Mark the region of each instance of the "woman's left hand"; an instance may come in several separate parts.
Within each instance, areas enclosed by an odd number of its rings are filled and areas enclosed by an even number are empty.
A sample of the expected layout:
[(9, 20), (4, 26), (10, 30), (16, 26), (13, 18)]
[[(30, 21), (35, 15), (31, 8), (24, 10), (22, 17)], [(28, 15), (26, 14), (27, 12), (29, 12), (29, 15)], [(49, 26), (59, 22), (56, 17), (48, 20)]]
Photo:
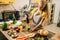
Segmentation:
[(36, 29), (34, 28), (32, 28), (28, 31), (32, 32)]

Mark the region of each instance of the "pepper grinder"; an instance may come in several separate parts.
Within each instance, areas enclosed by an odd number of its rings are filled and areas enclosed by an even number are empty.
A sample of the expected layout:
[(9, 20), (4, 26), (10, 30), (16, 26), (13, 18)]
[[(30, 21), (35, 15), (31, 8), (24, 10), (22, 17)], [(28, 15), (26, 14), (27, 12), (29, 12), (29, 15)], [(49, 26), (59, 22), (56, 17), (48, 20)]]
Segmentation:
[(28, 14), (28, 12), (26, 11), (24, 11), (26, 19), (26, 22), (29, 23)]

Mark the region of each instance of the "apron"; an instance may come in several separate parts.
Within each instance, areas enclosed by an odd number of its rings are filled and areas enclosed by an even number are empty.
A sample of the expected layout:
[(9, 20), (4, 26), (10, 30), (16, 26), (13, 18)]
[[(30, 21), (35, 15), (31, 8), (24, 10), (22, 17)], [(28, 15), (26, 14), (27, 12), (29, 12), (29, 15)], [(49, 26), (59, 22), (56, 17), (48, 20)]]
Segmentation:
[(35, 25), (41, 21), (42, 15), (42, 14), (37, 15), (36, 12), (33, 16), (33, 21), (34, 25)]

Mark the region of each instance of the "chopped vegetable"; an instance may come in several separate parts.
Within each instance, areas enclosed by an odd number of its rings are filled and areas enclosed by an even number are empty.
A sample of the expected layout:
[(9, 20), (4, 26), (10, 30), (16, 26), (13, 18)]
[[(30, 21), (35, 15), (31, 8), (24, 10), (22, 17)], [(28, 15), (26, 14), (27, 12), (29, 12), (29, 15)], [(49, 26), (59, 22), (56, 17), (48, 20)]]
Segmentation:
[(30, 30), (30, 26), (28, 25), (26, 25), (26, 30), (29, 31)]
[(35, 40), (44, 40), (44, 37), (37, 37), (37, 39)]
[(30, 37), (34, 37), (35, 34), (33, 33), (31, 33), (26, 36)]
[(8, 28), (7, 27), (7, 23), (5, 21), (2, 26), (2, 30), (7, 30)]

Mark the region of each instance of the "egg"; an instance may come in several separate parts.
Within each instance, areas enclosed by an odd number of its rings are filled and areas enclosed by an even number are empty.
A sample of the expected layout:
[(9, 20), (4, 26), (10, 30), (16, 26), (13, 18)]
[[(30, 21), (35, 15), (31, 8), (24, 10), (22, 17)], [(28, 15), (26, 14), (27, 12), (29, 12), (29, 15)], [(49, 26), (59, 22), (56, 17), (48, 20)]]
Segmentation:
[(41, 29), (42, 30), (38, 30), (38, 33), (41, 35), (48, 35), (48, 31)]
[(43, 35), (48, 35), (48, 33), (49, 32), (45, 31), (44, 30)]
[(11, 35), (12, 39), (14, 36), (15, 35)]
[(42, 29), (37, 32), (41, 35), (43, 35), (44, 29), (43, 31)]

